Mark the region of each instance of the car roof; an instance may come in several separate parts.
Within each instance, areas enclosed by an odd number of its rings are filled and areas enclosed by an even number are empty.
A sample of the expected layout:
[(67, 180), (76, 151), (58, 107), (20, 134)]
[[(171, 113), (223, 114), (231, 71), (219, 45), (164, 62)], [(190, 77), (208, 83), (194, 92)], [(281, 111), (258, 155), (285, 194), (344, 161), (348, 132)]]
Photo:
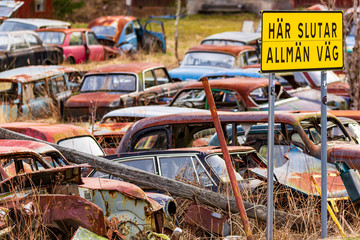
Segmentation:
[(140, 73), (144, 70), (154, 68), (161, 68), (161, 67), (165, 68), (165, 66), (161, 64), (156, 63), (140, 62), (131, 62), (133, 63), (129, 63), (110, 65), (106, 66), (95, 69), (88, 72), (87, 74), (107, 73), (123, 73), (121, 72), (128, 73)]
[(242, 42), (245, 44), (248, 44), (256, 40), (261, 39), (261, 33), (242, 32), (238, 31), (231, 31), (227, 32), (224, 32), (211, 35), (202, 40), (202, 42), (206, 40), (229, 40), (233, 41)]
[(7, 21), (16, 22), (28, 24), (36, 26), (37, 28), (48, 27), (59, 27), (61, 26), (66, 27), (70, 27), (70, 23), (63, 21), (50, 19), (34, 18), (10, 18), (4, 21)]
[(80, 32), (90, 31), (88, 32), (94, 32), (91, 29), (87, 28), (44, 28), (46, 29), (42, 28), (44, 29), (38, 29), (34, 31), (37, 32), (61, 32), (66, 33), (77, 32), (81, 31)]
[[(270, 84), (269, 83), (268, 79), (262, 78), (256, 78), (241, 77), (237, 78), (233, 78), (219, 79), (210, 80), (209, 83), (210, 87), (213, 88), (228, 90), (232, 90), (237, 92), (242, 96), (246, 96), (251, 92), (256, 89), (262, 87), (266, 87)], [(203, 83), (201, 82), (195, 82), (187, 85), (182, 88), (181, 90), (190, 89), (204, 89)], [(279, 85), (278, 81), (276, 84)]]
[(0, 153), (2, 154), (7, 153), (28, 152), (35, 152), (39, 154), (40, 154), (52, 151), (58, 151), (58, 150), (51, 146), (45, 143), (35, 141), (23, 140), (0, 139)]
[[(162, 126), (166, 125), (187, 124), (213, 124), (213, 119), (210, 112), (199, 112), (197, 113), (191, 113), (175, 114), (155, 117), (143, 119), (138, 121), (129, 128), (123, 137), (119, 145), (117, 152), (123, 152), (124, 149), (128, 146), (126, 145), (130, 138), (138, 132), (143, 129), (147, 129), (151, 127)], [(268, 111), (235, 112), (222, 112), (218, 111), (218, 117), (222, 123), (245, 122), (264, 123), (268, 123)], [(320, 118), (321, 114), (312, 112), (313, 113), (297, 113), (286, 111), (275, 111), (275, 122), (290, 124), (290, 125), (301, 120), (301, 119), (314, 118), (315, 117)], [(335, 117), (331, 114), (328, 114), (328, 118)], [(121, 144), (125, 142), (126, 144)]]
[(212, 45), (208, 45), (202, 44), (204, 45), (199, 45), (191, 47), (187, 52), (187, 53), (192, 52), (215, 52), (231, 54), (231, 55), (238, 56), (239, 54), (240, 53), (246, 50), (251, 50), (256, 51), (256, 49), (254, 47), (246, 45), (242, 46), (233, 46), (225, 45), (227, 46)]
[(88, 28), (91, 28), (97, 26), (116, 26), (116, 33), (114, 37), (113, 35), (113, 40), (117, 43), (120, 37), (122, 30), (127, 23), (132, 21), (136, 20), (136, 18), (132, 16), (125, 16), (119, 15), (121, 16), (105, 16), (99, 17), (93, 20), (89, 23)]
[(77, 136), (91, 136), (90, 132), (86, 129), (81, 127), (69, 124), (54, 124), (44, 123), (22, 122), (14, 122), (12, 123), (6, 123), (0, 124), (0, 127), (6, 129), (24, 134), (35, 138), (54, 143), (58, 143), (61, 140)]
[(104, 115), (102, 119), (113, 117), (127, 117), (144, 118), (158, 116), (167, 115), (177, 113), (181, 113), (198, 112), (205, 111), (207, 112), (209, 110), (197, 109), (182, 107), (178, 107), (162, 106), (154, 105), (152, 106), (137, 106), (125, 108), (114, 110)]
[[(115, 154), (110, 156), (109, 158), (111, 159), (115, 159), (121, 157), (123, 158), (128, 157), (147, 156), (152, 155), (156, 156), (163, 155), (187, 154), (197, 154), (202, 153), (207, 155), (212, 154), (222, 154), (222, 149), (218, 146), (206, 146), (202, 147), (193, 147), (185, 148), (167, 149), (163, 150), (147, 151), (134, 152), (122, 153)], [(252, 147), (248, 146), (228, 146), (229, 153), (240, 152), (253, 152), (256, 150)]]
[(0, 81), (4, 81), (19, 82), (24, 83), (33, 81), (45, 78), (46, 77), (54, 76), (69, 72), (77, 72), (78, 70), (74, 68), (70, 67), (52, 65), (50, 66), (29, 66), (21, 67), (1, 72), (0, 73)]

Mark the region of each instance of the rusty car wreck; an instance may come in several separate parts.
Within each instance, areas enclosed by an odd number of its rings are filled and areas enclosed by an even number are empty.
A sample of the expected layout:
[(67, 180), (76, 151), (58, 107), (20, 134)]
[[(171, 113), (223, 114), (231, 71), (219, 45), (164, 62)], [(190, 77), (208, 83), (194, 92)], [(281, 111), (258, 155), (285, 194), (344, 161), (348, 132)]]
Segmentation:
[(115, 109), (138, 105), (159, 104), (165, 104), (176, 94), (177, 90), (187, 84), (182, 82), (174, 82), (169, 76), (165, 67), (161, 64), (149, 63), (126, 63), (128, 64), (111, 65), (93, 70), (84, 75), (79, 92), (67, 100), (64, 105), (64, 116), (69, 119), (74, 118), (93, 118), (98, 119), (108, 112)]

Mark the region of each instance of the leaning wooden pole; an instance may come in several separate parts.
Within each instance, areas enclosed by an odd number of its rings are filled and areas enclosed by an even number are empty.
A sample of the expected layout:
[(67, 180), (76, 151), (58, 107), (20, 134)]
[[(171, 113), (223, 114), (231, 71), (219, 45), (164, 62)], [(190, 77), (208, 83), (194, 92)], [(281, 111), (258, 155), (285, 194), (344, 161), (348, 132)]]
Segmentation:
[(249, 222), (247, 217), (246, 212), (243, 201), (241, 196), (239, 187), (236, 178), (235, 173), (227, 146), (224, 135), (218, 115), (215, 103), (207, 77), (201, 79), (203, 84), (209, 106), (218, 138), (225, 162), (230, 181), (233, 191), (242, 222), (243, 222), (244, 230), (246, 234), (248, 240), (252, 240), (253, 238)]
[[(29, 140), (46, 143), (52, 146), (58, 150), (70, 161), (77, 164), (87, 163), (99, 171), (111, 174), (138, 185), (145, 186), (165, 191), (175, 196), (179, 196), (187, 199), (194, 200), (202, 204), (214, 207), (219, 208), (225, 211), (229, 210), (233, 213), (238, 213), (238, 208), (235, 199), (227, 196), (187, 184), (139, 170), (104, 158), (91, 155), (51, 143), (37, 139), (5, 129), (0, 128), (0, 139), (8, 139)], [(276, 224), (279, 226), (287, 225), (295, 230), (302, 230), (305, 225), (303, 220), (300, 216), (296, 216), (282, 211), (275, 210), (274, 214)], [(244, 202), (247, 215), (251, 218), (266, 222), (266, 207), (262, 205), (257, 205), (248, 202)]]

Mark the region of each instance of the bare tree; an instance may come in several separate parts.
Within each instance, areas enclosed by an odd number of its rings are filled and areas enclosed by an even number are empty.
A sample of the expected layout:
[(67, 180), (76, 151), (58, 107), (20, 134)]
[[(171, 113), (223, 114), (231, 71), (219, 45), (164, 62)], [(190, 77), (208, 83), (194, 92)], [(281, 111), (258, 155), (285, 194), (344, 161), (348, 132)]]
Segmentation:
[(179, 63), (180, 60), (178, 54), (178, 24), (180, 16), (181, 8), (181, 0), (177, 0), (177, 10), (176, 14), (175, 29), (175, 56), (177, 59)]
[(350, 89), (350, 109), (359, 110), (360, 104), (359, 105), (360, 99), (359, 89), (360, 77), (360, 67), (359, 62), (360, 54), (359, 50), (360, 31), (359, 16), (358, 12), (359, 2), (358, 0), (354, 0), (353, 9), (354, 9), (353, 14), (347, 15), (344, 16), (344, 32), (345, 30), (344, 36), (350, 32), (353, 25), (354, 27), (354, 32), (355, 44), (351, 52), (346, 52), (346, 42), (345, 45), (345, 62), (346, 80), (348, 81)]

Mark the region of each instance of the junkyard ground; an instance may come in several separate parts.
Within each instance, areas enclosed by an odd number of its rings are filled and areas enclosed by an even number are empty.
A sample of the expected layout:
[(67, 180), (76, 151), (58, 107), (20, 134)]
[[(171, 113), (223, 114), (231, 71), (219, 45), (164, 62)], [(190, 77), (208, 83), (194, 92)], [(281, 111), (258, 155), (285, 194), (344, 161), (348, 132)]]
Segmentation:
[[(243, 20), (251, 20), (255, 21), (255, 28), (258, 24), (260, 18), (252, 14), (243, 13), (245, 14), (225, 15), (198, 15), (190, 16), (180, 19), (178, 26), (179, 34), (178, 48), (180, 60), (182, 58), (189, 47), (199, 44), (202, 39), (212, 34), (227, 31), (236, 31), (241, 30)], [(305, 198), (300, 199), (300, 204), (295, 202), (295, 197), (288, 193), (278, 192), (281, 196), (282, 202), (277, 202), (279, 210), (287, 211), (304, 218), (306, 225), (301, 231), (296, 231), (290, 230), (290, 223), (285, 226), (277, 226), (274, 230), (274, 239), (320, 239), (320, 210), (318, 200)], [(179, 66), (175, 56), (174, 49), (175, 44), (174, 37), (174, 28), (175, 20), (161, 20), (164, 22), (167, 41), (167, 54), (155, 53), (149, 54), (142, 52), (130, 57), (123, 57), (103, 62), (94, 62), (76, 65), (79, 70), (87, 71), (105, 65), (139, 61), (163, 63), (169, 69)], [(359, 219), (348, 206), (340, 206), (340, 211), (337, 215), (341, 224), (349, 238), (341, 238), (333, 221), (329, 218), (328, 225), (330, 239), (360, 239), (360, 223)], [(213, 239), (210, 234), (196, 227), (187, 225), (182, 219), (185, 210), (190, 204), (189, 200), (178, 199), (179, 221), (184, 231), (184, 233), (181, 239)], [(255, 239), (265, 239), (266, 235), (265, 228), (267, 224), (250, 219), (250, 223), (252, 228)], [(240, 235), (241, 239), (245, 239), (245, 235), (242, 229), (242, 224), (239, 215), (232, 215), (230, 219), (230, 223), (233, 235)], [(255, 203), (264, 204), (265, 194), (263, 193), (256, 197), (252, 196), (244, 196), (244, 199)], [(55, 113), (53, 118), (42, 120), (48, 122), (63, 122)], [(86, 23), (76, 23), (73, 27), (87, 27)], [(88, 127), (89, 123), (79, 123), (83, 126)], [(213, 210), (219, 212), (219, 210), (215, 209)]]

